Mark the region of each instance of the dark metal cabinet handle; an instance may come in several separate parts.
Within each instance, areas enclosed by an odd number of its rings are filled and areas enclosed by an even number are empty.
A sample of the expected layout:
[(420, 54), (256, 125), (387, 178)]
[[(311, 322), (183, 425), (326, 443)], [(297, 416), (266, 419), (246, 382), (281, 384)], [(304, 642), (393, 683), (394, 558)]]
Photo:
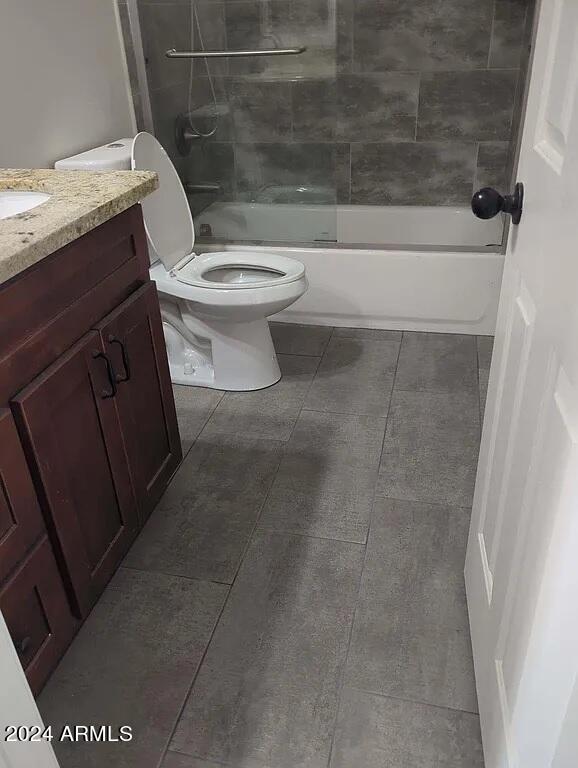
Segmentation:
[(129, 381), (131, 377), (130, 364), (128, 353), (125, 344), (112, 334), (108, 336), (108, 342), (111, 344), (117, 344), (120, 346), (123, 364), (125, 372), (123, 376), (116, 374), (116, 382), (120, 383)]
[(97, 350), (92, 353), (93, 359), (102, 359), (105, 361), (107, 370), (107, 375), (110, 385), (110, 390), (105, 389), (101, 391), (101, 395), (102, 399), (107, 399), (115, 397), (117, 391), (116, 382), (116, 376), (112, 365), (108, 357), (103, 353)]
[(524, 187), (522, 183), (516, 183), (514, 195), (507, 195), (503, 196), (493, 188), (487, 187), (481, 189), (475, 193), (472, 199), (472, 211), (479, 219), (489, 219), (495, 217), (498, 213), (503, 212), (511, 215), (513, 224), (517, 226), (520, 222), (523, 210), (524, 194)]

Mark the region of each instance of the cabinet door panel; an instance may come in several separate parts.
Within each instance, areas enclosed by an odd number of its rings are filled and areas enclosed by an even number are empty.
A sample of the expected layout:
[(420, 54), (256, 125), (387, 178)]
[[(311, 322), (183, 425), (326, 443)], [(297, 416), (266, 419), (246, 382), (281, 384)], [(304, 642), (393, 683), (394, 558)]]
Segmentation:
[(42, 515), (12, 415), (8, 409), (0, 409), (0, 582), (5, 579), (45, 530)]
[(71, 640), (78, 624), (72, 615), (65, 591), (49, 541), (45, 536), (0, 591), (0, 607), (30, 685), (35, 694), (39, 691)]
[(100, 593), (136, 534), (137, 526), (136, 502), (132, 487), (114, 399), (108, 396), (110, 389), (106, 363), (98, 334), (92, 331), (13, 399), (12, 404), (36, 477), (39, 494), (53, 528), (63, 556), (78, 610), (85, 616)]
[(118, 378), (118, 388), (116, 400), (134, 486), (136, 490), (142, 522), (146, 519), (159, 499), (181, 458), (181, 449), (159, 306), (154, 283), (149, 283), (138, 291), (105, 319), (98, 327), (106, 353), (112, 361)]

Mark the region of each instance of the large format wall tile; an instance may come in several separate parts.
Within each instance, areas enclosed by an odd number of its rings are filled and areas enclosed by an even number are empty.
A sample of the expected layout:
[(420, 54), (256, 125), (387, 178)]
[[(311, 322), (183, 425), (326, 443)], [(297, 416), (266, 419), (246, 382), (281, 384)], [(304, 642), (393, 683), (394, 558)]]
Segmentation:
[[(214, 139), (200, 143), (191, 162), (178, 157), (174, 145), (174, 118), (188, 106), (188, 62), (168, 61), (163, 55), (168, 46), (190, 47), (189, 0), (141, 0), (141, 14), (156, 133), (180, 168), (188, 166), (188, 181), (219, 181), (225, 188), (223, 196), (199, 195), (190, 199), (195, 213), (218, 199), (256, 200), (255, 194), (264, 187), (281, 187), (260, 201), (388, 205), (468, 205), (472, 189), (483, 184), (505, 188), (512, 165), (521, 109), (526, 62), (534, 0), (385, 0), (268, 0), (200, 0), (197, 7), (200, 24), (195, 26), (193, 47), (216, 48), (253, 48), (305, 45), (308, 51), (300, 56), (229, 59), (209, 63), (220, 111), (218, 131)], [(191, 99), (192, 110), (202, 117), (213, 101), (205, 61), (196, 62)], [(209, 148), (215, 140), (232, 144), (227, 150)], [(505, 161), (502, 149), (510, 143)], [(481, 144), (476, 166), (476, 144)]]
[(114, 730), (121, 725), (132, 725), (134, 740), (125, 743), (53, 742), (62, 768), (101, 768), (105, 765), (121, 768), (157, 768), (225, 600), (229, 587), (156, 573), (146, 573), (121, 568), (115, 575), (41, 694), (39, 704), (44, 722), (59, 730), (64, 724), (111, 725)]
[(480, 141), (497, 140), (509, 140), (517, 76), (517, 71), (500, 71), (448, 72), (424, 74), (421, 81), (420, 102), (418, 117), (418, 140), (467, 139)]
[(336, 146), (332, 144), (285, 144), (275, 143), (267, 144), (235, 144), (236, 156), (237, 181), (239, 192), (254, 193), (265, 187), (278, 186), (295, 189), (295, 202), (300, 200), (298, 189), (304, 186), (316, 187), (325, 193), (326, 202), (334, 204), (336, 197), (336, 165), (337, 161)]
[(360, 545), (304, 537), (264, 533), (253, 539), (182, 715), (170, 746), (178, 752), (245, 768), (326, 768), (330, 750), (333, 726), (337, 711), (339, 691), (364, 550)]
[(461, 508), (377, 498), (373, 511), (365, 563), (348, 660), (347, 681), (349, 685), (368, 691), (455, 709), (477, 712), (477, 704), (463, 572), (469, 525), (469, 511)]
[(525, 22), (528, 9), (528, 0), (495, 0), (495, 7), (489, 61), (489, 66), (493, 68), (516, 68), (520, 66), (523, 50)]
[(336, 133), (338, 139), (354, 142), (365, 141), (413, 140), (415, 136), (419, 81), (419, 76), (415, 74), (386, 73), (373, 75), (340, 75), (337, 79), (337, 91), (338, 107)]
[(172, 4), (160, 4), (158, 5), (144, 5), (140, 7), (141, 28), (144, 51), (146, 59), (149, 88), (153, 90), (166, 87), (172, 84), (182, 82), (188, 78), (190, 70), (190, 60), (167, 59), (165, 54), (168, 49), (188, 50), (191, 42), (191, 12), (189, 6)]
[(337, 87), (336, 78), (328, 78), (308, 80), (296, 80), (292, 82), (293, 137), (297, 141), (335, 141), (336, 133), (338, 112), (337, 107)]
[(477, 465), (478, 448), (480, 439), (479, 400), (477, 393), (441, 393), (400, 391), (394, 390), (384, 442), (377, 493), (391, 498), (448, 504), (471, 508)]
[(413, 0), (356, 0), (354, 26), (354, 67), (356, 71), (421, 70), (476, 69), (487, 65), (492, 19), (493, 0)]
[(476, 190), (486, 186), (493, 187), (502, 192), (507, 192), (509, 183), (507, 176), (507, 171), (509, 156), (509, 146), (508, 142), (482, 142), (479, 146), (477, 165), (476, 177), (474, 186)]
[(233, 115), (235, 138), (237, 142), (272, 142), (290, 139), (292, 127), (291, 88), (290, 83), (281, 81), (266, 81), (243, 79), (235, 79), (228, 82), (229, 100)]
[(471, 198), (477, 150), (475, 143), (455, 142), (451, 143), (437, 142), (401, 142), (384, 144), (353, 144), (351, 163), (351, 202), (355, 204), (394, 205), (434, 205), (467, 204)]
[(183, 81), (160, 89), (150, 91), (150, 96), (155, 135), (164, 148), (175, 165), (182, 159), (176, 148), (174, 129), (176, 116), (186, 110), (188, 97), (188, 81)]
[(379, 73), (366, 75), (338, 75), (336, 79), (298, 80), (293, 83), (293, 90), (294, 138), (299, 141), (316, 140), (326, 141), (335, 140), (351, 142), (365, 141), (414, 140), (415, 136), (419, 85), (419, 76), (415, 74), (389, 73)]
[[(393, 699), (351, 689), (345, 689), (340, 711), (330, 768), (483, 768), (484, 764), (479, 719), (477, 715), (428, 706), (424, 704)], [(185, 768), (188, 764), (171, 764), (171, 768)]]

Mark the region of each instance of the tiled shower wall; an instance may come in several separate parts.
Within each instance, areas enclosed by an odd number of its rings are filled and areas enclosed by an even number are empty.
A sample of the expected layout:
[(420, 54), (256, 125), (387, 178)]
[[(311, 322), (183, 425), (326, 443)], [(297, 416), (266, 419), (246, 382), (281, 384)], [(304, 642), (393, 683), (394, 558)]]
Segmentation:
[[(209, 64), (220, 113), (215, 136), (198, 142), (189, 158), (178, 158), (172, 132), (176, 114), (188, 111), (189, 63), (164, 58), (167, 47), (190, 48), (190, 0), (138, 0), (155, 129), (188, 182), (221, 182), (225, 199), (396, 205), (443, 205), (467, 203), (476, 187), (488, 184), (505, 190), (516, 136), (528, 56), (534, 0), (262, 0), (196, 1), (199, 20), (194, 45), (200, 46), (199, 29), (206, 49), (308, 45), (308, 52), (300, 57), (223, 60)], [(213, 103), (205, 62), (195, 63), (191, 105), (196, 123), (204, 133), (215, 124), (206, 115)], [(203, 205), (211, 201), (203, 196), (194, 201)]]

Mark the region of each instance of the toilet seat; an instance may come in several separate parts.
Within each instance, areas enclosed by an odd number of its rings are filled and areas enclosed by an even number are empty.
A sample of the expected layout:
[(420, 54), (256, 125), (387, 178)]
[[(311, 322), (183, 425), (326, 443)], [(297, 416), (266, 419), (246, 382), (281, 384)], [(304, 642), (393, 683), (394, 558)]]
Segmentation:
[(154, 136), (142, 131), (133, 140), (131, 152), (131, 165), (134, 170), (155, 170), (159, 178), (159, 188), (142, 201), (145, 226), (151, 250), (151, 263), (160, 260), (168, 272), (180, 282), (207, 289), (232, 290), (263, 288), (289, 283), (304, 277), (305, 269), (301, 263), (277, 254), (250, 252), (219, 252), (194, 255), (195, 236), (194, 223), (187, 197), (175, 167), (164, 149)]
[(181, 267), (177, 266), (174, 271), (174, 276), (181, 282), (201, 288), (216, 289), (245, 290), (283, 285), (298, 280), (304, 276), (305, 268), (301, 263), (277, 254), (263, 254), (256, 252), (229, 252), (205, 253), (185, 261)]
[(141, 202), (151, 261), (150, 278), (156, 282), (172, 383), (234, 391), (250, 391), (270, 386), (279, 380), (281, 374), (267, 319), (295, 303), (308, 289), (305, 267), (298, 261), (271, 252), (240, 251), (210, 252), (199, 255), (194, 254), (195, 231), (187, 197), (174, 165), (160, 143), (149, 133), (139, 133), (131, 144), (131, 165), (134, 170), (150, 170), (157, 173), (160, 187)]

